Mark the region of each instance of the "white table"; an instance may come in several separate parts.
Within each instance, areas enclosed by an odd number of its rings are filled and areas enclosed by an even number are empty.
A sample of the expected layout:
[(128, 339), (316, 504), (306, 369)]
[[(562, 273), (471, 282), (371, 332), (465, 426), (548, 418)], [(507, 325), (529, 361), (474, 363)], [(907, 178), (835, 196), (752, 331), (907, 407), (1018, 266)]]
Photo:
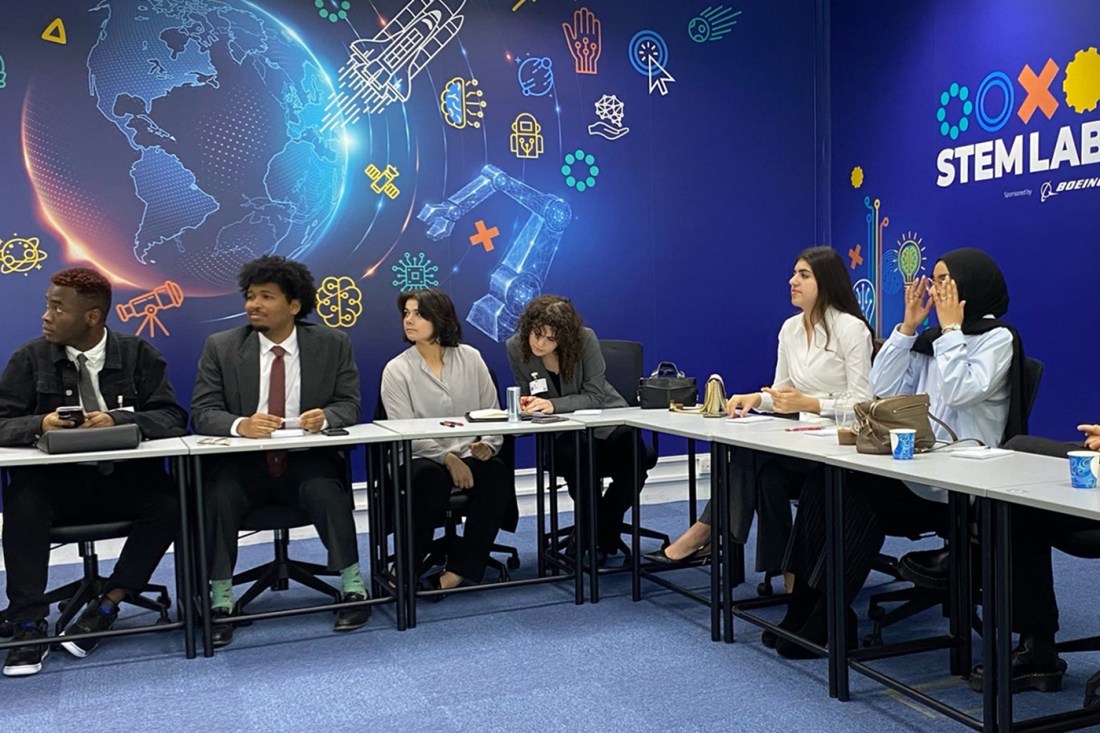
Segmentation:
[[(185, 654), (188, 659), (195, 657), (193, 605), (189, 602), (192, 595), (190, 567), (193, 561), (190, 543), (190, 527), (188, 522), (186, 473), (183, 460), (188, 454), (188, 447), (180, 437), (142, 441), (135, 449), (85, 452), (48, 455), (34, 448), (0, 448), (0, 468), (7, 469), (12, 468), (151, 459), (172, 459), (180, 504), (180, 533), (176, 543), (175, 563), (177, 584), (177, 592), (184, 596), (179, 601), (184, 621), (134, 629), (114, 630), (92, 634), (88, 638), (119, 636), (149, 631), (166, 631), (183, 627), (185, 634)], [(15, 642), (0, 643), (0, 650), (15, 646)]]
[[(412, 440), (424, 439), (534, 434), (538, 437), (563, 432), (574, 433), (575, 461), (574, 475), (580, 476), (580, 437), (585, 428), (582, 423), (568, 419), (549, 423), (539, 423), (532, 421), (486, 421), (472, 422), (461, 416), (383, 420), (374, 423), (393, 433), (392, 439), (401, 447), (396, 453), (403, 469), (395, 474), (402, 478), (398, 483), (400, 525), (404, 527), (404, 554), (409, 560), (405, 563), (404, 584), (408, 586), (406, 609), (407, 614), (406, 625), (411, 628), (416, 626), (417, 569), (412, 561), (415, 552), (412, 507), (414, 489), (411, 478)], [(538, 493), (538, 552), (541, 559), (543, 549), (544, 523), (542, 500), (544, 487), (540, 451), (536, 450)], [(572, 572), (576, 604), (583, 604), (583, 589), (580, 551)], [(586, 502), (579, 499), (575, 507), (575, 514), (578, 534), (583, 536), (587, 518), (582, 508)], [(570, 577), (543, 577), (496, 584), (515, 586), (567, 579)], [(578, 540), (578, 547), (585, 547), (582, 536)], [(460, 588), (447, 592), (461, 592), (468, 589)], [(473, 586), (468, 590), (476, 590), (485, 586)], [(425, 594), (438, 594), (440, 591), (429, 591)]]

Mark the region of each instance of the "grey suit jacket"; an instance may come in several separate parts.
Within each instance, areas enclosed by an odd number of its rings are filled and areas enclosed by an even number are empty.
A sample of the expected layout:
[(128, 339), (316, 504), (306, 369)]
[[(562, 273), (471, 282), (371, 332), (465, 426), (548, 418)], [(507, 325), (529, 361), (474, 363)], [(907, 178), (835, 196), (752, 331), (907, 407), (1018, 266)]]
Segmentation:
[[(546, 379), (548, 391), (545, 396), (554, 406), (554, 413), (567, 413), (582, 409), (594, 409), (628, 407), (628, 403), (610, 384), (605, 377), (606, 367), (596, 334), (589, 328), (584, 328), (582, 335), (583, 352), (580, 364), (576, 365), (571, 380), (562, 380), (560, 393), (549, 377), (541, 358), (532, 356), (531, 361), (525, 361), (522, 354), (519, 334), (514, 334), (506, 343), (508, 359), (516, 381), (523, 395), (530, 395), (530, 381), (537, 379)], [(597, 437), (604, 438), (612, 432), (614, 428), (598, 428), (596, 432)]]
[[(192, 429), (198, 434), (229, 436), (233, 424), (238, 418), (252, 416), (258, 407), (260, 365), (259, 336), (250, 325), (209, 335), (200, 359), (191, 404)], [(314, 324), (300, 321), (296, 324), (300, 354), (301, 412), (320, 407), (325, 413), (330, 428), (356, 424), (360, 417), (360, 382), (350, 339), (345, 333)]]

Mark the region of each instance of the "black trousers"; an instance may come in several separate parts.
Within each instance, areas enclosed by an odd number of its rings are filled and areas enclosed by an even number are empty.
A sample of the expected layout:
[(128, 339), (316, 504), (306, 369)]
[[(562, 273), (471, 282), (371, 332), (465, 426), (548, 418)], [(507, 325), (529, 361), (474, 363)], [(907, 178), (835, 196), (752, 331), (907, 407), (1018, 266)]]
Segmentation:
[(255, 509), (271, 504), (297, 505), (307, 513), (328, 553), (328, 568), (337, 572), (359, 561), (351, 488), (347, 483), (345, 461), (336, 451), (328, 450), (290, 451), (285, 473), (277, 478), (269, 476), (265, 453), (226, 456), (215, 461), (203, 483), (208, 559), (210, 566), (210, 578), (216, 580), (231, 579), (236, 562), (238, 534), (247, 515)]
[[(645, 457), (644, 447), (640, 437), (635, 437), (635, 431), (625, 426), (618, 426), (605, 438), (597, 438), (594, 449), (597, 479), (610, 478), (611, 482), (605, 492), (597, 498), (596, 520), (597, 546), (606, 552), (616, 552), (621, 542), (621, 530), (625, 514), (633, 504), (632, 438), (638, 442), (639, 456)], [(559, 475), (571, 483), (575, 457), (572, 435), (563, 433), (556, 436), (554, 443), (555, 472)], [(640, 493), (648, 472), (642, 467), (637, 490)], [(587, 466), (582, 454), (582, 480), (587, 480)], [(573, 484), (569, 483), (568, 492), (575, 501), (576, 493)]]
[[(856, 472), (847, 472), (843, 497), (844, 528), (845, 600), (850, 605), (862, 587), (887, 535), (908, 536), (930, 531), (945, 532), (948, 525), (948, 505), (922, 499), (899, 481)], [(803, 488), (796, 519), (788, 567), (799, 578), (804, 578), (810, 587), (823, 592), (825, 581), (825, 504), (824, 468), (818, 467), (810, 476)]]
[(43, 599), (48, 578), (51, 527), (128, 520), (134, 523), (105, 588), (138, 591), (144, 588), (179, 530), (179, 511), (177, 493), (164, 468), (162, 459), (114, 462), (112, 472), (104, 475), (97, 466), (71, 465), (11, 468), (11, 481), (3, 490), (4, 530), (3, 549), (7, 573), (6, 586), (9, 602), (8, 619), (14, 622), (30, 621), (48, 616), (48, 608)]
[[(1020, 506), (1012, 506), (1012, 531), (1013, 631), (1023, 634), (1052, 638), (1059, 629), (1059, 613), (1055, 595), (1052, 562), (1052, 548), (1061, 546), (1067, 537), (1076, 532), (1100, 530), (1100, 522), (1082, 518)], [(1064, 458), (1068, 451), (1084, 449), (1081, 443), (1067, 443), (1031, 436), (1017, 436), (1004, 445), (1014, 450)]]
[[(474, 582), (481, 582), (490, 551), (506, 515), (517, 503), (511, 470), (500, 458), (495, 456), (485, 462), (471, 457), (463, 459), (473, 474), (473, 487), (467, 490), (468, 500), (465, 509), (465, 521), (462, 535), (448, 551), (446, 569)], [(442, 464), (426, 458), (414, 458), (411, 466), (413, 490), (414, 557), (423, 558), (429, 554), (435, 529), (443, 525), (454, 486), (450, 473)]]
[[(757, 521), (756, 571), (776, 573), (781, 570), (792, 531), (791, 501), (800, 497), (804, 483), (817, 465), (813, 462), (781, 455), (738, 449), (733, 452), (728, 472), (731, 513), (731, 532), (737, 542), (746, 543), (751, 525), (751, 515), (755, 513)], [(708, 501), (698, 520), (705, 524), (711, 524), (712, 502)]]

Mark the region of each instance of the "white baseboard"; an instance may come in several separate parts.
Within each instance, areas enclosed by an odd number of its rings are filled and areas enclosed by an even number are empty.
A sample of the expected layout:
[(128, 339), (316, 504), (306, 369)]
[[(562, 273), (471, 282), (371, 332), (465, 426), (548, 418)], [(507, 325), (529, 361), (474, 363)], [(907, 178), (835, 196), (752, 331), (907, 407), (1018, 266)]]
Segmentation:
[[(688, 455), (660, 457), (657, 464), (649, 473), (641, 499), (642, 504), (659, 504), (687, 500)], [(516, 470), (516, 490), (521, 517), (535, 515), (537, 510), (535, 469)], [(358, 483), (353, 486), (357, 532), (366, 533), (368, 526), (368, 499), (365, 483)], [(61, 565), (81, 562), (76, 545), (66, 545), (53, 551), (50, 557), (50, 565)], [(117, 558), (123, 544), (123, 539), (96, 542), (97, 554), (101, 560)], [(698, 497), (704, 501), (710, 497), (709, 472), (697, 474)], [(271, 541), (268, 532), (257, 532), (241, 538), (241, 546)], [(558, 492), (559, 511), (572, 512), (573, 505), (567, 491), (562, 487)], [(291, 530), (291, 539), (309, 539), (317, 536), (313, 526)], [(0, 541), (2, 541), (4, 515), (0, 512)], [(4, 569), (3, 560), (0, 556), (0, 570)], [(705, 470), (706, 464), (700, 465)]]

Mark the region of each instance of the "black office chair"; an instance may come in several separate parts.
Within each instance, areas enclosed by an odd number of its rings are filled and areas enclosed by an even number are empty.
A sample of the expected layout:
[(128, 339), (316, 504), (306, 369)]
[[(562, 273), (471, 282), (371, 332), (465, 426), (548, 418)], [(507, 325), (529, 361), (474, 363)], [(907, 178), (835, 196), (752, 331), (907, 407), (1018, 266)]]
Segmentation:
[(294, 505), (270, 504), (251, 511), (245, 518), (241, 528), (245, 532), (273, 531), (273, 561), (234, 575), (232, 579), (232, 585), (252, 584), (235, 603), (233, 615), (241, 615), (248, 604), (255, 600), (264, 590), (283, 591), (288, 589), (291, 580), (331, 597), (335, 603), (341, 600), (341, 590), (321, 580), (320, 577), (338, 577), (340, 573), (329, 569), (323, 565), (292, 560), (289, 556), (289, 530), (313, 525), (304, 509)]
[[(433, 540), (427, 556), (422, 559), (417, 569), (418, 576), (431, 568), (445, 564), (449, 549), (458, 538), (458, 525), (465, 516), (469, 498), (467, 492), (455, 488), (451, 493), (444, 521), (444, 535)], [(509, 570), (517, 570), (520, 566), (519, 550), (514, 546), (493, 542), (486, 565), (497, 573), (501, 583), (510, 580)], [(515, 436), (503, 436), (503, 441), (498, 457), (512, 469), (511, 474), (514, 481), (515, 467)], [(374, 421), (389, 419), (379, 391), (373, 416)], [(499, 382), (496, 373), (491, 367), (487, 367), (497, 393), (500, 399)], [(491, 555), (494, 553), (507, 555), (506, 561), (502, 562)], [(382, 465), (389, 466), (389, 461), (383, 458)], [(387, 565), (392, 562), (392, 558), (387, 558)], [(396, 581), (390, 577), (391, 583)]]
[[(643, 375), (643, 346), (640, 342), (609, 339), (599, 339), (599, 345), (605, 364), (605, 377), (608, 382), (627, 402), (628, 406), (635, 407), (639, 405), (638, 392), (639, 381)], [(650, 470), (656, 465), (658, 456), (656, 437), (654, 435), (654, 443), (644, 445), (643, 466), (645, 470)], [(641, 537), (660, 541), (662, 547), (667, 547), (671, 540), (667, 534), (643, 527), (639, 529)], [(575, 530), (571, 525), (558, 529), (558, 541), (569, 538)], [(629, 546), (620, 538), (619, 549), (627, 560), (623, 567), (629, 566), (630, 553)], [(630, 524), (622, 523), (620, 530), (621, 535), (631, 535), (632, 528)], [(556, 469), (552, 474), (557, 478)]]
[[(95, 541), (128, 538), (132, 525), (129, 520), (82, 525), (55, 526), (51, 528), (49, 538), (54, 550), (67, 544), (77, 543), (83, 566), (83, 578), (46, 592), (44, 599), (47, 605), (57, 603), (61, 615), (55, 623), (55, 634), (60, 634), (86, 605), (105, 591), (107, 579), (100, 574), (98, 556), (95, 550)], [(157, 623), (168, 623), (171, 600), (166, 586), (149, 584), (139, 593), (124, 599), (125, 603), (159, 613)], [(0, 637), (12, 636), (14, 629), (12, 623), (7, 619), (6, 611), (0, 615)], [(3, 482), (8, 480), (7, 472), (3, 471)], [(150, 598), (145, 594), (153, 594), (156, 598)]]
[[(944, 615), (948, 613), (948, 591), (914, 586), (872, 595), (869, 603), (868, 616), (872, 622), (872, 630), (863, 640), (864, 646), (878, 646), (883, 644), (882, 631), (888, 627), (931, 608), (940, 606)], [(1023, 391), (1025, 416), (1030, 416), (1036, 400), (1044, 369), (1043, 361), (1030, 357), (1025, 357)], [(871, 567), (899, 581), (904, 580), (898, 572), (898, 559), (881, 554)], [(914, 535), (907, 538), (916, 541), (932, 535)], [(888, 611), (884, 604), (902, 604)], [(1100, 553), (1100, 543), (1096, 549)]]
[[(78, 551), (83, 563), (83, 578), (47, 592), (43, 598), (47, 605), (57, 603), (61, 615), (55, 623), (55, 634), (61, 633), (75, 617), (88, 603), (102, 595), (106, 588), (107, 578), (100, 575), (98, 556), (95, 549), (95, 542), (103, 540), (120, 539), (128, 537), (132, 524), (129, 520), (109, 523), (53, 527), (50, 531), (50, 542), (57, 548), (69, 544), (78, 544)], [(169, 611), (171, 600), (166, 586), (151, 584), (141, 590), (140, 594), (127, 597), (125, 603), (159, 613), (157, 624), (169, 623)], [(15, 630), (5, 614), (0, 622), (0, 637), (10, 637)], [(153, 594), (156, 598), (149, 598), (146, 594)]]

